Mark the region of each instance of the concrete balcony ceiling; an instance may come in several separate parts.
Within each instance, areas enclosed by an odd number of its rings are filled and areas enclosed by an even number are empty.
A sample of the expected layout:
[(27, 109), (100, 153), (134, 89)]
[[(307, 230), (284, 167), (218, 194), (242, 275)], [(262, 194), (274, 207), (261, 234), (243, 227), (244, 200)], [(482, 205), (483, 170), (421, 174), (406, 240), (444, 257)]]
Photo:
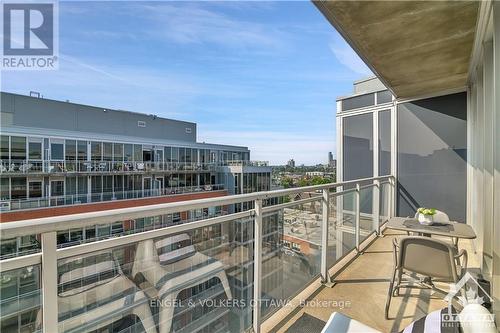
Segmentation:
[(467, 80), (476, 27), (479, 5), (478, 1), (333, 1), (320, 0), (313, 2), (328, 20), (339, 32), (372, 70), (392, 91), (397, 97), (406, 98), (465, 87)]

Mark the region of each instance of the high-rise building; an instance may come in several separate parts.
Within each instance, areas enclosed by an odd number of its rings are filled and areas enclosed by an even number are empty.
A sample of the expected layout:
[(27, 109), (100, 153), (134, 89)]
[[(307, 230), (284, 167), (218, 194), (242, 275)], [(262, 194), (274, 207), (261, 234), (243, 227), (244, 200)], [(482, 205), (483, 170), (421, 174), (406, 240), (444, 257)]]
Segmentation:
[(328, 167), (333, 168), (337, 167), (336, 166), (336, 161), (333, 157), (333, 153), (332, 152), (328, 152)]
[(294, 159), (290, 159), (289, 161), (288, 159), (287, 166), (293, 168), (295, 167), (295, 163)]

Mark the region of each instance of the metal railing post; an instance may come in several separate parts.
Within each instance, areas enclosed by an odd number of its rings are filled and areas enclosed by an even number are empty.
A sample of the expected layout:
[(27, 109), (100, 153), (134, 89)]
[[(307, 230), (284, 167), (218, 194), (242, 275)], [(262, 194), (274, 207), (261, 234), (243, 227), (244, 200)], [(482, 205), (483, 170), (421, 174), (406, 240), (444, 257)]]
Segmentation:
[(392, 177), (390, 177), (389, 180), (389, 189), (390, 193), (389, 202), (389, 210), (388, 215), (389, 213), (389, 218), (395, 216), (395, 199), (396, 201), (395, 194), (395, 179)]
[(57, 243), (56, 232), (50, 232), (41, 234), (41, 249), (42, 253), (41, 268), (42, 294), (43, 304), (43, 333), (53, 333), (58, 331), (58, 313), (57, 272)]
[(360, 242), (360, 187), (359, 183), (356, 183), (355, 198), (355, 239), (356, 249), (359, 253), (360, 246), (359, 248)]
[(327, 259), (328, 239), (329, 203), (329, 189), (323, 189), (322, 194), (322, 224), (321, 229), (322, 233), (321, 240), (321, 267), (322, 283), (329, 283), (328, 268)]
[(373, 194), (373, 205), (372, 209), (373, 215), (374, 230), (376, 230), (376, 233), (378, 237), (380, 234), (380, 201), (381, 203), (380, 196), (380, 182), (378, 179), (374, 181)]
[(261, 315), (261, 301), (260, 303), (261, 295), (262, 269), (262, 237), (263, 233), (262, 218), (262, 199), (256, 199), (255, 202), (254, 241), (254, 270), (253, 293), (253, 329), (254, 333), (260, 333)]

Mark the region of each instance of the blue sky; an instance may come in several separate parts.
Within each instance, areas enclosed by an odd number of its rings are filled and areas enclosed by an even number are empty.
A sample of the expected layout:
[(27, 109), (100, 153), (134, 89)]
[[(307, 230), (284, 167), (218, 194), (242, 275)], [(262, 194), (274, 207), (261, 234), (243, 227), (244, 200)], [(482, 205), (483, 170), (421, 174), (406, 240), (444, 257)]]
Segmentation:
[(353, 80), (369, 76), (370, 72), (335, 30), (309, 1), (277, 2), (210, 2), (59, 2), (59, 40), (60, 62), (58, 71), (3, 72), (1, 82), (3, 91), (28, 94), (30, 90), (38, 91), (48, 98), (134, 111), (196, 122), (198, 126), (198, 140), (214, 143), (245, 145), (252, 149), (252, 159), (267, 160), (274, 164), (283, 164), (292, 157), (299, 164), (325, 163), (328, 151), (336, 152), (335, 135), (335, 97), (351, 93)]

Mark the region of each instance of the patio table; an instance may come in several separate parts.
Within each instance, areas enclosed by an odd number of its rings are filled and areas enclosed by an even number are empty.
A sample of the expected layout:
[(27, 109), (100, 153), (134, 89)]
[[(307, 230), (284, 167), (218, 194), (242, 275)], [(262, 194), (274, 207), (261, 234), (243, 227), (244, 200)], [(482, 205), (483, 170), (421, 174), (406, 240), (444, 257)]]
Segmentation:
[(466, 224), (452, 221), (448, 222), (437, 222), (431, 225), (423, 225), (419, 223), (417, 219), (409, 217), (391, 217), (387, 223), (386, 228), (391, 229), (408, 232), (411, 232), (428, 235), (436, 235), (450, 237), (460, 239), (473, 239), (477, 237), (472, 227)]

